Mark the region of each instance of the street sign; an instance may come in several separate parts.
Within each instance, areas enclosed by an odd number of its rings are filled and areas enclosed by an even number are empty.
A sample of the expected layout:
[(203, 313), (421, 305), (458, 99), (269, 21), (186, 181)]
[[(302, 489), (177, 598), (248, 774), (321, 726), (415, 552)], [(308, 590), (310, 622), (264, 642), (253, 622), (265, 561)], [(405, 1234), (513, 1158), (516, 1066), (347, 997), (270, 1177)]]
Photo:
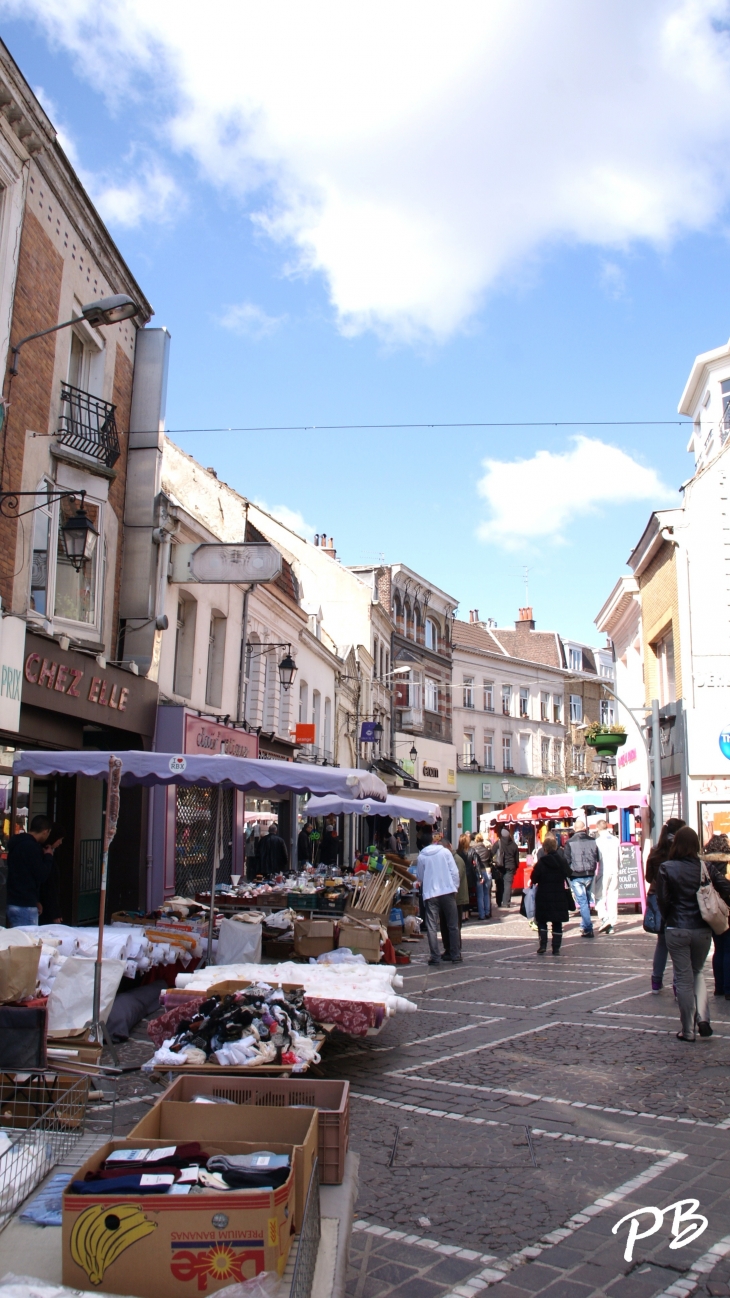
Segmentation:
[(282, 566), (282, 556), (271, 544), (250, 542), (235, 544), (215, 543), (183, 544), (173, 547), (172, 560), (172, 581), (179, 583), (228, 583), (243, 584), (269, 582), (280, 574)]

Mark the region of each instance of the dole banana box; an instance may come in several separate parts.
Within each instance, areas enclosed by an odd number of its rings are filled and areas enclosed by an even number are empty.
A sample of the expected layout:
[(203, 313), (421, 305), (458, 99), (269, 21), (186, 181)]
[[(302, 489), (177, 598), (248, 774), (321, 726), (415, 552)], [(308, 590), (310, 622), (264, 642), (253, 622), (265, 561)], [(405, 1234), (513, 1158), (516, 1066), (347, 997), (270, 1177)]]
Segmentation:
[[(263, 1271), (284, 1272), (295, 1229), (295, 1178), (293, 1170), (283, 1185), (271, 1192), (265, 1190), (216, 1192), (181, 1195), (74, 1195), (67, 1190), (63, 1196), (62, 1283), (76, 1290), (150, 1298), (177, 1298), (210, 1294), (223, 1287), (251, 1278)], [(96, 1170), (114, 1149), (161, 1148), (170, 1143), (160, 1140), (112, 1140), (95, 1152), (72, 1179), (83, 1180), (87, 1172)], [(261, 1142), (245, 1143), (205, 1141), (206, 1153), (251, 1154), (262, 1148)], [(274, 1152), (287, 1152), (293, 1159), (295, 1147), (282, 1144)]]
[(279, 1145), (295, 1147), (294, 1164), (296, 1195), (294, 1206), (296, 1229), (300, 1231), (312, 1169), (318, 1152), (318, 1109), (289, 1106), (265, 1107), (217, 1104), (188, 1103), (161, 1099), (129, 1133), (128, 1140), (140, 1138), (163, 1141), (167, 1144), (198, 1140), (205, 1148), (210, 1141), (256, 1142), (257, 1149), (266, 1149), (276, 1153), (285, 1152)]

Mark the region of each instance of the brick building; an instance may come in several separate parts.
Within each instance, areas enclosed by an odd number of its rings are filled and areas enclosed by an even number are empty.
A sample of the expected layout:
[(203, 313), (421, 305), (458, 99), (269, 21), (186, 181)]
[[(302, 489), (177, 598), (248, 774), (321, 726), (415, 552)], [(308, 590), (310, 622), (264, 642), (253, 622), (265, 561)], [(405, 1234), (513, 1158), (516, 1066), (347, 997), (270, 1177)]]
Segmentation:
[[(5, 796), (5, 833), (34, 813), (47, 813), (60, 823), (65, 835), (61, 866), (63, 918), (93, 921), (101, 859), (102, 783), (80, 779), (13, 782), (10, 768), (15, 747), (116, 748), (151, 746), (154, 730), (156, 686), (117, 662), (118, 605), (127, 468), (127, 447), (137, 336), (153, 312), (64, 154), (51, 123), (5, 46), (0, 43), (0, 180), (5, 190), (0, 222), (0, 320), (8, 321), (0, 455), (0, 489), (29, 494), (4, 503), (0, 524), (0, 584), (3, 666), (9, 654), (20, 669), (16, 714), (0, 711), (0, 790)], [(111, 860), (111, 904), (136, 904), (143, 865), (144, 794), (129, 790)], [(89, 303), (118, 294), (127, 295), (137, 307), (134, 316), (104, 327), (90, 322), (82, 311)], [(65, 525), (78, 514), (82, 491), (93, 534), (84, 559), (71, 562), (65, 540)], [(43, 330), (55, 330), (23, 344), (13, 376), (11, 348)]]

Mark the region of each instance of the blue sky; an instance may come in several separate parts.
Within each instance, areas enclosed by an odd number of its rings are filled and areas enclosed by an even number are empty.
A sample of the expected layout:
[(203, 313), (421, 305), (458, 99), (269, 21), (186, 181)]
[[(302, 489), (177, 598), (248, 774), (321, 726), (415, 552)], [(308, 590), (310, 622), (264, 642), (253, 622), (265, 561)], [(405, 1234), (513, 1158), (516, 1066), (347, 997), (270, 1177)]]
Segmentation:
[[(722, 4), (713, 0), (646, 0), (639, 15), (621, 0), (610, 6), (567, 0), (531, 7), (539, 16), (532, 49), (520, 39), (522, 0), (480, 8), (467, 1), (443, 8), (455, 31), (439, 42), (439, 5), (429, 4), (404, 85), (382, 52), (387, 6), (367, 6), (349, 30), (310, 31), (293, 31), (285, 45), (248, 4), (237, 4), (198, 41), (194, 6), (124, 0), (102, 21), (88, 0), (0, 1), (3, 39), (52, 117), (127, 260), (173, 339), (167, 420), (170, 430), (262, 425), (384, 424), (381, 430), (176, 434), (175, 440), (237, 489), (334, 537), (342, 562), (404, 561), (481, 614), (509, 625), (524, 599), (524, 567), (538, 625), (596, 642), (593, 621), (653, 508), (677, 501), (676, 488), (691, 473), (686, 427), (595, 426), (602, 421), (672, 420), (694, 355), (726, 341), (730, 328), (726, 211), (730, 180), (730, 73)], [(523, 427), (397, 430), (395, 423), (502, 422)], [(603, 51), (604, 68), (585, 69), (587, 43)], [(394, 51), (414, 33), (406, 27), (388, 31)], [(575, 428), (528, 427), (534, 421), (575, 421)], [(641, 60), (641, 87), (625, 51), (635, 48)], [(430, 99), (420, 89), (427, 75), (440, 83)]]

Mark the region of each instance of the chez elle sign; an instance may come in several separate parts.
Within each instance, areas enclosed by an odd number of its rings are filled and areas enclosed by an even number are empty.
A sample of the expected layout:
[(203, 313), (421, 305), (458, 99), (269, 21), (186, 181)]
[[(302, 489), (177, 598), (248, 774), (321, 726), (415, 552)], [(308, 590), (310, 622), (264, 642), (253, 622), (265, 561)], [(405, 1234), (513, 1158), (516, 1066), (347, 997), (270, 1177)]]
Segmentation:
[(154, 735), (157, 694), (156, 685), (142, 677), (138, 678), (125, 671), (110, 667), (100, 670), (94, 658), (72, 651), (63, 651), (53, 643), (29, 633), (26, 638), (22, 686), (22, 704), (64, 713), (71, 717), (129, 730), (144, 735)]

